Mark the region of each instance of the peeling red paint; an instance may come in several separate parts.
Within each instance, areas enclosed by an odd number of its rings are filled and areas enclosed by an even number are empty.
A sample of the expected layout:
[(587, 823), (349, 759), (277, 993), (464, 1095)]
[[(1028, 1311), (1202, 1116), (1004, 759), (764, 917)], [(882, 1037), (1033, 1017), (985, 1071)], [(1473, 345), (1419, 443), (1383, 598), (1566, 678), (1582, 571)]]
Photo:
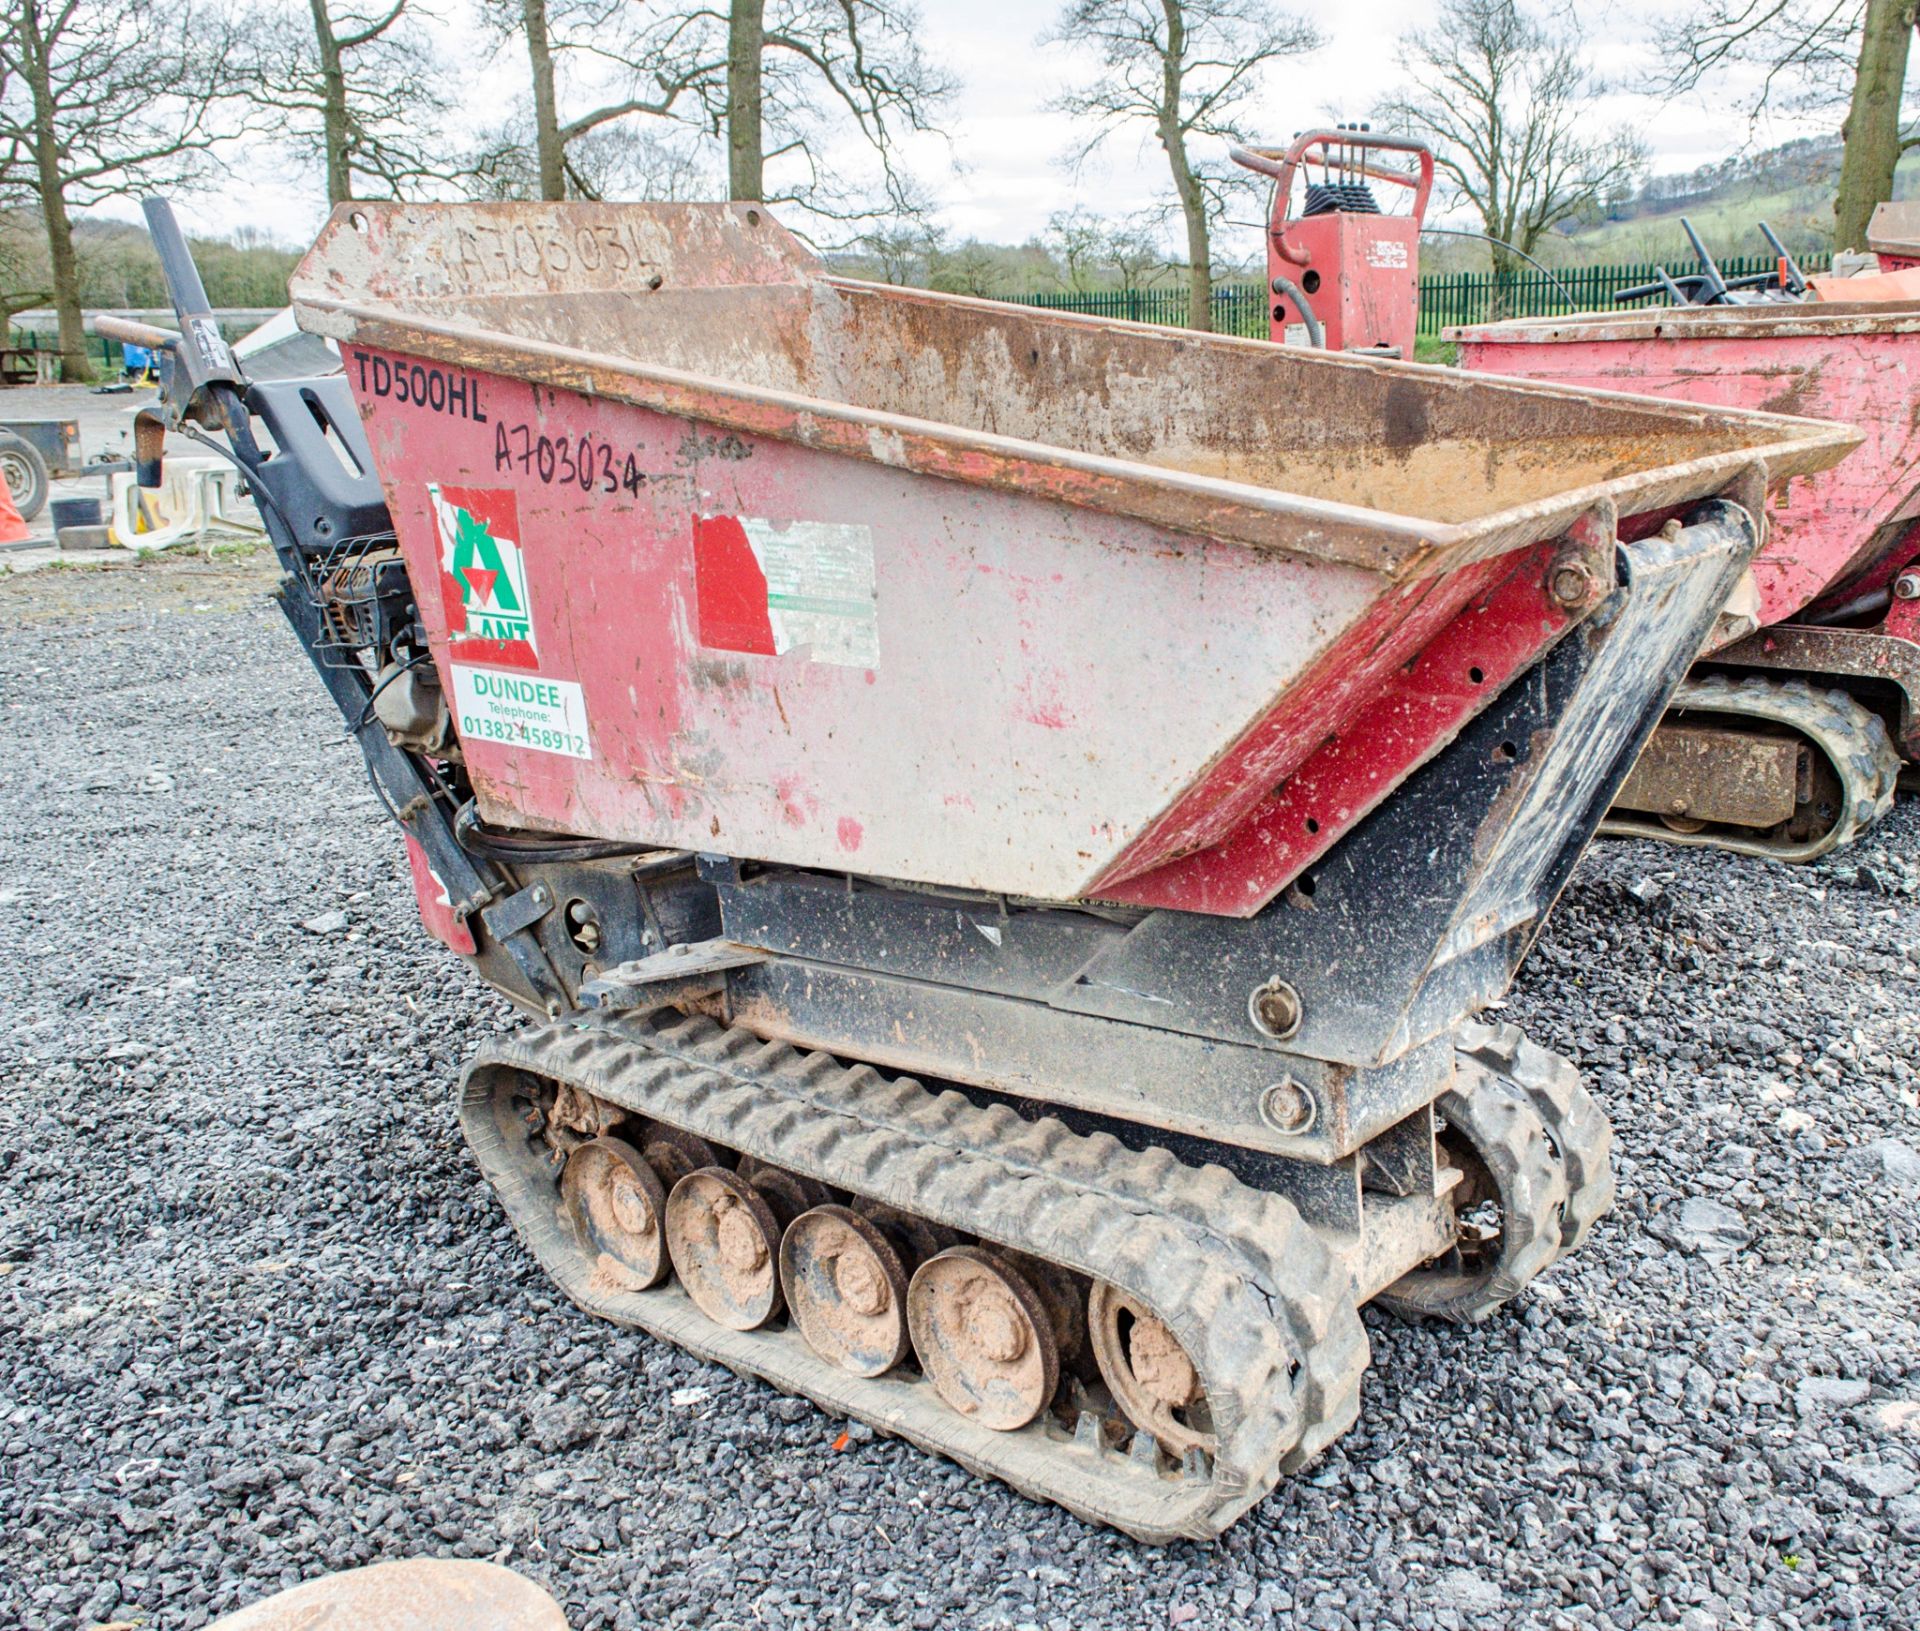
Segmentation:
[(852, 853), (860, 848), (864, 834), (863, 825), (852, 816), (842, 816), (837, 823), (837, 839), (842, 849)]

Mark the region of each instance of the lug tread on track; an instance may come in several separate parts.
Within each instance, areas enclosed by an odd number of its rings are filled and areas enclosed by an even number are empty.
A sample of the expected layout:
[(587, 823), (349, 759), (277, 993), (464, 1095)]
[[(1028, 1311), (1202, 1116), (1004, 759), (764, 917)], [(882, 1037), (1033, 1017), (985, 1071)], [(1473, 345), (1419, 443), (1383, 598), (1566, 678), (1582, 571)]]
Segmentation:
[(1840, 808), (1832, 826), (1813, 838), (1799, 842), (1742, 836), (1739, 830), (1720, 826), (1692, 834), (1674, 831), (1653, 817), (1634, 812), (1611, 812), (1598, 830), (1605, 835), (1646, 837), (1683, 846), (1715, 848), (1788, 862), (1806, 862), (1847, 845), (1892, 810), (1902, 759), (1882, 719), (1841, 688), (1818, 689), (1804, 679), (1710, 673), (1686, 679), (1669, 700), (1667, 713), (1715, 713), (1734, 718), (1785, 725), (1809, 741), (1836, 769), (1842, 788)]
[(1502, 1076), (1526, 1094), (1558, 1151), (1565, 1171), (1567, 1199), (1560, 1230), (1559, 1255), (1571, 1252), (1585, 1240), (1595, 1223), (1611, 1209), (1616, 1193), (1611, 1161), (1613, 1130), (1605, 1112), (1585, 1087), (1577, 1068), (1565, 1057), (1528, 1039), (1517, 1024), (1467, 1021), (1456, 1032), (1456, 1050)]
[[(461, 1120), (481, 1165), (536, 1255), (582, 1308), (653, 1333), (898, 1435), (1029, 1493), (1151, 1541), (1214, 1535), (1352, 1424), (1369, 1349), (1345, 1268), (1284, 1198), (1249, 1189), (1221, 1167), (1188, 1167), (1163, 1150), (1134, 1153), (1107, 1134), (1077, 1135), (1052, 1118), (1029, 1122), (1003, 1106), (979, 1107), (966, 1098), (693, 1017), (662, 1013), (567, 1019), (484, 1048), (466, 1069)], [(1156, 1311), (1183, 1344), (1205, 1385), (1219, 1447), (1203, 1477), (1144, 1470), (1116, 1452), (1091, 1449), (1040, 1423), (1007, 1435), (974, 1426), (937, 1399), (929, 1385), (896, 1375), (867, 1382), (820, 1363), (794, 1331), (733, 1332), (706, 1321), (676, 1287), (633, 1292), (598, 1271), (563, 1220), (554, 1161), (513, 1105), (527, 1073), (574, 1088), (829, 1184), (1114, 1284)]]
[(1463, 1323), (1478, 1323), (1516, 1295), (1561, 1255), (1571, 1173), (1528, 1092), (1502, 1070), (1487, 1068), (1468, 1057), (1462, 1058), (1455, 1085), (1439, 1098), (1436, 1108), (1476, 1149), (1499, 1188), (1503, 1210), (1500, 1251), (1479, 1269), (1421, 1268), (1409, 1273), (1378, 1296), (1379, 1305), (1401, 1316), (1437, 1318)]

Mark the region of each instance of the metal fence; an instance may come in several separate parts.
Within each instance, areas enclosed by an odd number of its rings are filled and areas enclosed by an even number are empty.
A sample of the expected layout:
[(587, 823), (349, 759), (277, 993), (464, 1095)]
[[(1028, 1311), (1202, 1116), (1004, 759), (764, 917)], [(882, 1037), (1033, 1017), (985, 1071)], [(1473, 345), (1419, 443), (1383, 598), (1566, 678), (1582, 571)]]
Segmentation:
[[(1649, 263), (1588, 266), (1545, 273), (1531, 269), (1498, 280), (1491, 272), (1437, 274), (1421, 278), (1418, 329), (1422, 335), (1436, 335), (1445, 327), (1506, 317), (1537, 316), (1611, 308), (1618, 291), (1656, 281), (1656, 267)], [(1041, 293), (1004, 297), (1014, 302), (1038, 307), (1178, 326), (1187, 324), (1188, 291), (1182, 286), (1147, 289)], [(1259, 284), (1216, 285), (1212, 302), (1213, 329), (1220, 333), (1263, 338), (1269, 333), (1269, 296)], [(1729, 279), (1774, 271), (1773, 257), (1744, 256), (1720, 261), (1721, 273)], [(1803, 272), (1822, 272), (1829, 267), (1831, 255), (1821, 251), (1798, 258)]]
[[(21, 351), (57, 353), (59, 349), (59, 335), (32, 328), (13, 328), (4, 341), (8, 348)], [(122, 366), (122, 350), (120, 344), (90, 332), (85, 339), (86, 350), (97, 366), (110, 374), (118, 374)]]
[[(49, 308), (35, 308), (15, 314), (2, 345), (11, 350), (29, 353), (58, 353), (57, 317)], [(91, 319), (101, 312), (89, 307), (83, 314), (88, 326), (84, 347), (97, 368), (109, 377), (120, 375), (123, 365), (122, 345), (92, 331)], [(221, 335), (230, 341), (237, 340), (273, 316), (274, 309), (222, 308), (213, 313)], [(111, 308), (118, 315), (129, 316), (164, 327), (177, 327), (177, 316), (169, 309)]]
[[(1653, 263), (1600, 265), (1557, 270), (1551, 275), (1530, 269), (1500, 280), (1488, 271), (1423, 276), (1420, 287), (1419, 332), (1434, 335), (1446, 327), (1508, 317), (1552, 316), (1568, 312), (1612, 309), (1617, 292), (1657, 281), (1658, 269)], [(1774, 272), (1778, 264), (1773, 256), (1736, 256), (1719, 261), (1721, 274), (1729, 279)], [(1803, 272), (1826, 272), (1831, 262), (1830, 252), (1817, 252), (1796, 258)], [(1680, 276), (1692, 269), (1685, 266), (1668, 266), (1669, 275)]]
[[(1151, 289), (1043, 293), (1004, 297), (1015, 303), (1078, 313), (1185, 327), (1189, 309), (1188, 290), (1183, 286)], [(1213, 328), (1217, 332), (1265, 339), (1269, 329), (1268, 295), (1259, 284), (1215, 286), (1212, 299)]]

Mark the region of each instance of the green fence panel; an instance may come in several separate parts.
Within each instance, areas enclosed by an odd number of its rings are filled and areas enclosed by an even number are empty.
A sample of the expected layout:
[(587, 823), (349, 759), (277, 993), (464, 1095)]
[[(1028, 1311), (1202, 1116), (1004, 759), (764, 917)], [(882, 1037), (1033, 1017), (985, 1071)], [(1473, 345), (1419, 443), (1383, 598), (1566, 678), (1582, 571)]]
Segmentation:
[[(1492, 272), (1442, 273), (1424, 277), (1420, 284), (1418, 331), (1431, 337), (1448, 327), (1512, 317), (1533, 317), (1612, 309), (1619, 291), (1658, 281), (1654, 263), (1574, 267), (1548, 273), (1530, 268), (1497, 280)], [(1001, 297), (1028, 306), (1185, 327), (1188, 314), (1188, 290), (1182, 288), (1057, 292)], [(1263, 338), (1269, 333), (1268, 293), (1260, 284), (1216, 286), (1211, 311), (1215, 332)], [(1736, 256), (1720, 261), (1721, 273), (1730, 280), (1776, 270), (1771, 256)], [(1831, 254), (1819, 252), (1798, 257), (1802, 271), (1825, 272), (1831, 264)], [(1668, 267), (1670, 275), (1685, 276), (1687, 267)]]

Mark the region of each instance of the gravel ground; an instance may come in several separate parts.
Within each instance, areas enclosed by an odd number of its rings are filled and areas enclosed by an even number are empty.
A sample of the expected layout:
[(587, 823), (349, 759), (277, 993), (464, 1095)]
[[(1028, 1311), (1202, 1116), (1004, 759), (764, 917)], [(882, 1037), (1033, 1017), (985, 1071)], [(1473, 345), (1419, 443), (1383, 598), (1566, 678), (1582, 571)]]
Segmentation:
[(1097, 1626), (1920, 1626), (1920, 1057), (1910, 999), (1920, 955), (1920, 810), (1908, 802), (1868, 847), (1804, 871), (1634, 844), (1602, 847), (1584, 865), (1506, 1011), (1589, 1070), (1619, 1128), (1620, 1206), (1585, 1249), (1484, 1328), (1433, 1330), (1369, 1318), (1376, 1358), (1359, 1429), (1215, 1545), (1146, 1550), (857, 1429), (756, 1385), (583, 1317), (548, 1293), (474, 1173), (456, 1130), (450, 1087), (463, 1052), (510, 1013), (418, 930), (400, 849), (251, 562), (41, 575), (0, 587), (0, 685), (9, 761), (0, 786), (0, 950), (11, 986), (0, 1035), (0, 1626), (187, 1626), (322, 1570), (417, 1552), (499, 1557), (549, 1585), (576, 1625)]

